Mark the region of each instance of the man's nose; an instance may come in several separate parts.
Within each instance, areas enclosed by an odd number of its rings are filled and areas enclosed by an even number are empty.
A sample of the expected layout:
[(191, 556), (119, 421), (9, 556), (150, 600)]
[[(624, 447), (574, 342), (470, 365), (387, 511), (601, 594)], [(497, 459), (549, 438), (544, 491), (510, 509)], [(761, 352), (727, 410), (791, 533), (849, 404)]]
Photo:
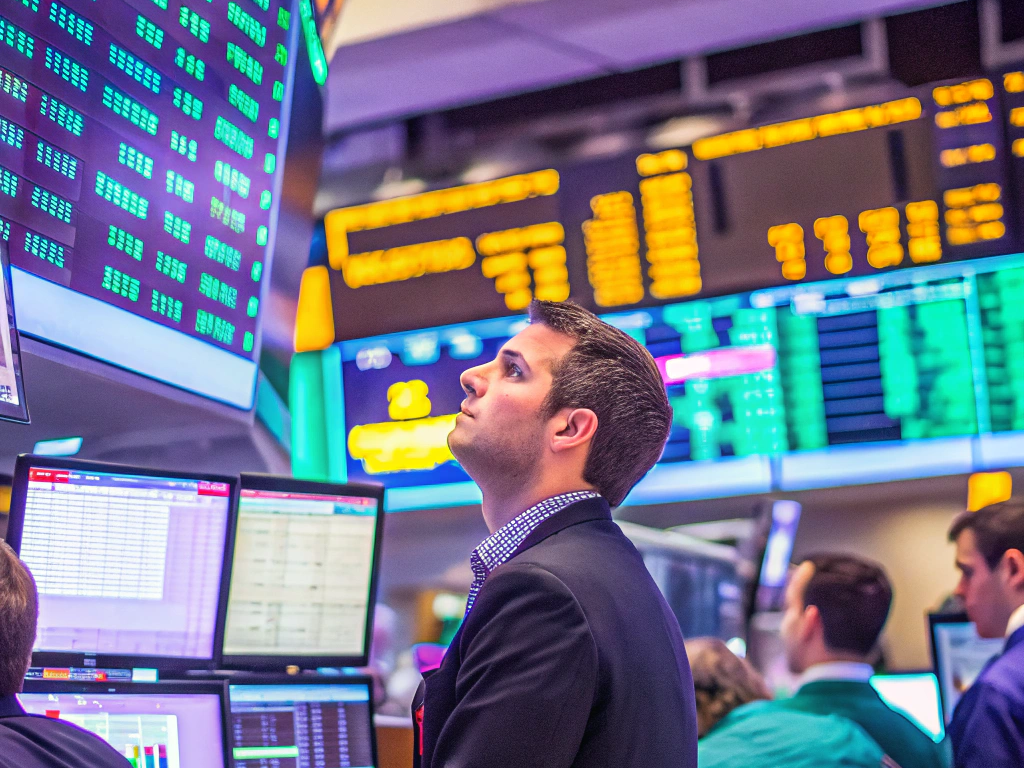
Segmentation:
[(463, 389), (467, 394), (478, 398), (483, 396), (486, 386), (486, 379), (481, 374), (481, 366), (468, 369), (460, 375), (460, 383)]

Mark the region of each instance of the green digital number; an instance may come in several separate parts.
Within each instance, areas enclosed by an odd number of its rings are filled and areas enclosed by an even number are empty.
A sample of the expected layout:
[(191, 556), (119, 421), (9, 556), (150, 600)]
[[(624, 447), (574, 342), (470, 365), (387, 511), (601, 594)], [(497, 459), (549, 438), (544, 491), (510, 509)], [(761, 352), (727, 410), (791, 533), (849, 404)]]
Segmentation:
[(227, 187), (232, 191), (236, 192), (244, 199), (248, 198), (251, 182), (250, 178), (242, 172), (234, 168), (228, 163), (221, 161), (216, 161), (215, 166), (215, 179)]
[(54, 23), (77, 40), (87, 45), (92, 45), (94, 29), (93, 25), (60, 3), (55, 0), (51, 4), (49, 14), (49, 20)]
[(60, 52), (48, 46), (46, 50), (45, 61), (46, 67), (72, 86), (83, 92), (87, 90), (89, 79), (89, 71), (82, 66)]
[(19, 78), (3, 70), (0, 74), (0, 89), (20, 102), (25, 103), (27, 99), (27, 83)]
[(11, 23), (0, 16), (0, 41), (12, 48), (29, 59), (33, 58), (35, 41), (34, 38), (25, 31)]
[(202, 310), (197, 310), (197, 314), (195, 330), (200, 334), (211, 337), (215, 340), (223, 343), (229, 345), (233, 342), (233, 338), (235, 327), (229, 322), (217, 316)]
[(134, 302), (138, 300), (140, 288), (140, 281), (108, 265), (104, 269), (103, 281), (101, 287)]
[(0, 167), (0, 193), (13, 198), (17, 196), (20, 179), (18, 176), (5, 168)]
[(110, 109), (115, 113), (150, 135), (155, 136), (157, 132), (159, 121), (158, 116), (132, 98), (105, 84), (103, 95), (103, 105)]
[(164, 294), (154, 289), (152, 293), (151, 307), (152, 311), (160, 315), (168, 318), (176, 322), (180, 322), (182, 311), (182, 302)]
[(72, 203), (56, 194), (35, 185), (31, 195), (31, 203), (33, 207), (65, 223), (70, 224), (73, 211)]
[(32, 232), (26, 232), (25, 239), (25, 250), (31, 254), (60, 268), (65, 266), (65, 248), (54, 241)]
[(228, 148), (247, 159), (251, 159), (254, 148), (254, 139), (225, 118), (218, 116), (216, 121), (214, 137), (219, 140)]
[(211, 217), (218, 220), (233, 231), (240, 234), (244, 233), (246, 217), (244, 213), (231, 208), (217, 198), (212, 196), (211, 200), (210, 213)]
[(77, 137), (82, 135), (84, 120), (82, 115), (72, 108), (54, 97), (42, 94), (39, 113)]
[(179, 24), (191, 34), (204, 43), (208, 42), (211, 28), (210, 23), (198, 13), (182, 5), (179, 15)]
[(18, 126), (4, 118), (0, 117), (0, 141), (16, 149), (21, 149), (23, 145), (24, 135), (24, 130)]
[(126, 50), (112, 42), (109, 47), (109, 62), (140, 84), (155, 94), (159, 94), (161, 86), (161, 75)]
[(208, 235), (205, 241), (204, 254), (212, 260), (234, 271), (239, 271), (241, 260), (241, 254), (239, 250), (224, 243), (212, 235)]
[(184, 283), (187, 275), (187, 265), (175, 258), (161, 251), (157, 252), (156, 268), (159, 272), (175, 280), (180, 283)]
[(240, 30), (254, 43), (261, 47), (265, 46), (266, 40), (266, 27), (258, 21), (234, 2), (229, 2), (228, 7), (228, 20)]
[(175, 60), (175, 64), (198, 81), (203, 81), (205, 77), (205, 62), (194, 55), (189, 53), (183, 48), (179, 47), (176, 51)]
[(121, 142), (119, 147), (118, 162), (143, 176), (144, 178), (148, 179), (152, 178), (154, 163), (153, 159), (144, 153), (128, 144)]
[(257, 123), (259, 112), (259, 103), (235, 85), (231, 84), (229, 87), (229, 103), (234, 106), (247, 118), (253, 123)]
[(264, 71), (264, 67), (240, 47), (230, 41), (227, 45), (227, 61), (256, 85), (261, 85)]
[(197, 120), (201, 119), (203, 111), (203, 102), (199, 99), (181, 88), (175, 87), (173, 94), (173, 102), (174, 106), (180, 109), (185, 115)]
[(219, 280), (213, 276), (204, 272), (200, 277), (199, 292), (204, 295), (232, 309), (236, 308), (237, 298), (237, 289)]
[(185, 220), (165, 210), (164, 219), (164, 231), (184, 244), (189, 245), (192, 225)]
[(197, 144), (196, 140), (192, 140), (172, 129), (171, 133), (170, 146), (171, 150), (185, 157), (191, 162), (195, 162), (197, 158)]
[(109, 245), (121, 251), (135, 259), (141, 261), (143, 255), (144, 245), (142, 240), (137, 238), (126, 231), (111, 224), (109, 228), (107, 241)]
[(39, 139), (37, 143), (36, 161), (71, 180), (76, 180), (79, 160), (73, 156)]
[(95, 191), (100, 197), (136, 217), (145, 220), (148, 215), (148, 200), (118, 182), (100, 171), (96, 178)]
[(164, 30), (142, 15), (138, 15), (136, 23), (136, 35), (159, 51), (162, 47), (164, 36)]

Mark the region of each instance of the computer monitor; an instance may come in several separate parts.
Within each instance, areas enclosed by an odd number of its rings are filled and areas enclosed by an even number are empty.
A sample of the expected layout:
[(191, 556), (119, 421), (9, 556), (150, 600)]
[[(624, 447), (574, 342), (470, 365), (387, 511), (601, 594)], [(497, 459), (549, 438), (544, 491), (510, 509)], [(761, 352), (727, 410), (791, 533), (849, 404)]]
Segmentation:
[(317, 766), (321, 768), (376, 768), (377, 760), (372, 703), (373, 683), (369, 677), (291, 677), (261, 676), (257, 679), (232, 681), (229, 687), (234, 768), (261, 768), (268, 765)]
[(930, 672), (918, 673), (884, 674), (871, 676), (870, 682), (872, 686), (887, 705), (907, 716), (932, 738), (937, 743), (942, 741), (945, 731), (937, 677)]
[(25, 397), (20, 350), (20, 343), (11, 288), (11, 276), (7, 241), (0, 239), (0, 419), (26, 423), (30, 420)]
[(241, 669), (283, 669), (290, 664), (310, 668), (326, 666), (362, 666), (367, 663), (378, 569), (383, 513), (383, 488), (378, 485), (339, 485), (252, 474), (241, 474), (238, 523), (234, 547), (223, 649), (225, 667)]
[(23, 454), (17, 458), (7, 539), (33, 573), (39, 593), (39, 625), (33, 656), (36, 666), (87, 666), (120, 667), (158, 667), (164, 669), (213, 668), (219, 658), (219, 643), (225, 608), (226, 582), (225, 554), (233, 537), (236, 478), (148, 469)]
[(24, 709), (30, 713), (64, 720), (95, 734), (109, 743), (136, 768), (224, 768), (229, 751), (228, 732), (225, 726), (228, 717), (226, 682), (108, 683), (78, 683), (52, 680), (42, 681), (27, 680), (19, 698)]
[(939, 687), (946, 725), (950, 722), (956, 705), (962, 695), (973, 683), (989, 660), (1003, 650), (1004, 638), (986, 639), (980, 638), (973, 623), (963, 614), (930, 614), (929, 619), (932, 656)]

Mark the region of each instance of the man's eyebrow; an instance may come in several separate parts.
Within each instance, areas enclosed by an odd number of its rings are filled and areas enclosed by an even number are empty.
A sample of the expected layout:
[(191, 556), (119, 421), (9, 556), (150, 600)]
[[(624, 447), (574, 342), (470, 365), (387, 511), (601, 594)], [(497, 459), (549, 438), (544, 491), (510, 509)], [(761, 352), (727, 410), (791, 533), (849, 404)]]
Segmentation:
[(517, 361), (529, 371), (530, 367), (521, 353), (515, 350), (503, 348), (499, 351), (499, 356)]

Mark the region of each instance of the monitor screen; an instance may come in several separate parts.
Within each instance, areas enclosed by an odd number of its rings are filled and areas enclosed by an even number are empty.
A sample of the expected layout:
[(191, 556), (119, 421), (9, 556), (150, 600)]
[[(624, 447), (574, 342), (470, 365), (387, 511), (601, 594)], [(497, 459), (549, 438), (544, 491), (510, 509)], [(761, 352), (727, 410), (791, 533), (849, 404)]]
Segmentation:
[[(35, 576), (39, 594), (39, 623), (35, 652), (77, 656), (158, 657), (166, 667), (172, 657), (185, 666), (195, 666), (186, 660), (215, 661), (226, 544), (230, 530), (235, 480), (210, 476), (203, 477), (23, 455), (17, 461), (8, 539)], [(40, 657), (43, 662), (58, 660), (54, 657)]]
[(224, 683), (160, 683), (90, 684), (49, 681), (26, 681), (24, 692), (17, 696), (28, 713), (64, 720), (95, 734), (109, 743), (135, 768), (222, 768), (225, 764)]
[(907, 716), (931, 737), (937, 743), (943, 739), (945, 730), (942, 715), (938, 683), (934, 673), (909, 673), (907, 674), (896, 674), (874, 675), (869, 682), (887, 705)]
[(771, 519), (760, 570), (757, 598), (757, 609), (763, 611), (782, 610), (784, 595), (797, 530), (801, 514), (801, 505), (797, 502), (789, 500), (780, 500), (771, 503)]
[(295, 0), (264, 0), (246, 4), (219, 0), (197, 3), (138, 0), (78, 3), (3, 2), (0, 39), (6, 41), (0, 71), (0, 238), (9, 243), (23, 332), (241, 408), (252, 407), (257, 369), (262, 297), (275, 240), (301, 23)]
[(293, 766), (317, 766), (321, 768), (373, 768), (376, 764), (375, 734), (373, 729), (371, 700), (372, 684), (368, 678), (337, 678), (330, 683), (319, 677), (317, 682), (293, 681), (271, 683), (233, 684), (229, 686), (234, 768), (261, 768), (268, 765)]
[(8, 258), (8, 245), (0, 239), (0, 419), (22, 422), (29, 422), (29, 417), (23, 384), (20, 346), (10, 280), (11, 275)]
[(335, 485), (243, 474), (223, 648), (226, 664), (282, 668), (293, 663), (311, 666), (358, 665), (366, 662), (382, 517), (382, 489), (373, 486)]
[(1002, 652), (1005, 642), (1003, 638), (985, 639), (979, 637), (974, 624), (962, 616), (945, 617), (930, 615), (932, 652), (941, 693), (945, 722), (949, 723), (956, 705), (963, 693), (971, 686), (986, 664), (992, 657)]

